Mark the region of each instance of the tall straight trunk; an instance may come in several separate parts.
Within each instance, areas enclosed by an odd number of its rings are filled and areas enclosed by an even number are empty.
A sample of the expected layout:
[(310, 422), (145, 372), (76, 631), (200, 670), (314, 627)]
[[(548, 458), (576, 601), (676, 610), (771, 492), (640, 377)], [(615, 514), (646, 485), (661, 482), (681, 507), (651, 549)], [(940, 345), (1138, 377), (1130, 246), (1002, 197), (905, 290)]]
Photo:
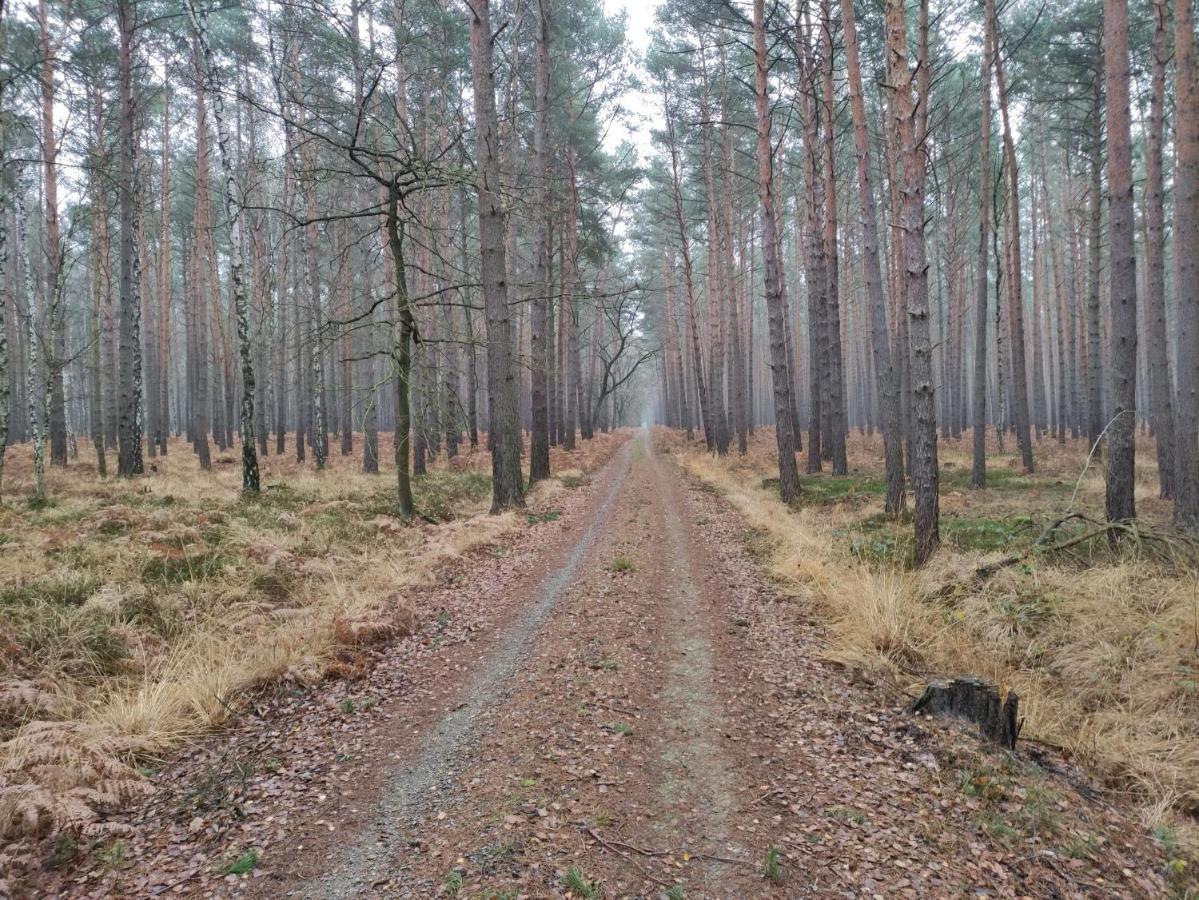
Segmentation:
[(1094, 80), (1091, 115), (1091, 175), (1089, 207), (1089, 263), (1086, 340), (1088, 401), (1087, 408), (1087, 431), (1089, 444), (1093, 447), (1097, 445), (1104, 430), (1101, 389), (1102, 369), (1101, 316), (1100, 303), (1101, 254), (1102, 152), (1102, 70), (1097, 70)]
[[(188, 268), (190, 274), (187, 280), (193, 302), (187, 316), (189, 335), (189, 370), (191, 374), (191, 427), (193, 444), (201, 470), (211, 469), (211, 457), (208, 439), (208, 418), (209, 404), (208, 351), (204, 323), (207, 306), (207, 291), (203, 280), (199, 275), (200, 264), (199, 260), (200, 246), (199, 231), (198, 227), (193, 240)], [(201, 117), (197, 122), (197, 132), (201, 135), (206, 127)]]
[(119, 51), (120, 135), (118, 186), (120, 202), (120, 263), (119, 336), (120, 358), (118, 447), (118, 475), (125, 477), (142, 474), (143, 467), (141, 439), (142, 423), (140, 411), (140, 316), (137, 199), (135, 195), (137, 141), (132, 98), (133, 62), (134, 12), (129, 0), (118, 0)]
[(1032, 284), (1033, 296), (1030, 335), (1033, 357), (1031, 366), (1033, 377), (1030, 389), (1030, 405), (1033, 418), (1033, 426), (1038, 442), (1048, 427), (1048, 414), (1045, 387), (1046, 374), (1042, 333), (1042, 321), (1044, 306), (1044, 247), (1040, 238), (1037, 200), (1035, 189), (1030, 192), (1030, 200), (1032, 208), (1031, 225), (1031, 237), (1033, 261)]
[(1156, 440), (1160, 497), (1173, 498), (1174, 454), (1174, 425), (1171, 371), (1165, 293), (1164, 243), (1165, 239), (1163, 152), (1166, 90), (1166, 68), (1169, 57), (1167, 29), (1167, 0), (1153, 0), (1154, 30), (1152, 50), (1150, 117), (1146, 134), (1144, 206), (1146, 283), (1146, 308), (1148, 346), (1158, 350), (1148, 354), (1151, 401), (1151, 421)]
[(1199, 292), (1193, 288), (1199, 281), (1199, 63), (1195, 48), (1195, 21), (1193, 0), (1174, 0), (1175, 107), (1176, 111), (1176, 172), (1174, 184), (1174, 235), (1175, 285), (1191, 287), (1177, 292), (1178, 360), (1176, 404), (1176, 496), (1174, 517), (1177, 524), (1192, 529), (1199, 529), (1199, 446), (1196, 441), (1199, 430)]
[[(274, 350), (275, 384), (276, 388), (275, 401), (276, 455), (283, 455), (286, 451), (286, 434), (288, 427), (288, 352), (289, 340), (293, 342), (297, 339), (294, 330), (289, 334), (287, 310), (291, 261), (290, 242), (285, 239), (279, 240), (279, 262), (275, 285), (276, 340)], [(280, 192), (282, 209), (286, 212), (291, 210), (291, 187), (289, 158), (287, 153), (288, 135), (284, 133), (284, 154)], [(386, 246), (386, 236), (383, 240)]]
[[(39, 0), (38, 11), (41, 62), (40, 69), (41, 134), (43, 173), (45, 265), (44, 281), (47, 297), (51, 296), (59, 277), (59, 270), (62, 264), (62, 243), (59, 220), (57, 175), (59, 146), (54, 127), (53, 111), (56, 104), (55, 65), (59, 46), (51, 41), (48, 0)], [(65, 466), (67, 461), (67, 446), (64, 385), (65, 333), (65, 308), (60, 306), (57, 320), (49, 325), (56, 338), (46, 349), (45, 359), (50, 371), (50, 465)]]
[(868, 129), (863, 94), (860, 58), (853, 0), (841, 0), (846, 55), (859, 189), (863, 267), (862, 275), (870, 317), (871, 343), (880, 417), (882, 422), (886, 484), (885, 511), (891, 515), (898, 515), (905, 506), (905, 490), (898, 388), (892, 363), (880, 258), (877, 208), (872, 179)]
[[(1008, 286), (1009, 305), (1008, 326), (1012, 366), (1013, 415), (1024, 472), (1034, 472), (1024, 323), (1021, 227), (1018, 170), (1014, 139), (1009, 116), (1005, 73), (1002, 52), (996, 52), (994, 58), (998, 102), (1002, 122), (1008, 209), (1008, 223), (1010, 244)], [(995, 0), (987, 0), (995, 46), (999, 47), (999, 29)]]
[(765, 267), (766, 298), (769, 322), (772, 379), (776, 422), (776, 442), (778, 456), (780, 493), (783, 502), (793, 502), (800, 497), (800, 483), (795, 457), (795, 441), (791, 411), (791, 390), (785, 333), (785, 308), (773, 181), (773, 152), (768, 87), (769, 61), (767, 57), (764, 0), (753, 0), (753, 41), (755, 61), (755, 98), (759, 197), (761, 205), (763, 255)]
[(979, 235), (974, 324), (975, 349), (972, 420), (973, 426), (973, 447), (971, 487), (984, 488), (986, 481), (987, 375), (987, 360), (988, 346), (987, 335), (989, 283), (989, 249), (991, 212), (990, 208), (992, 167), (991, 156), (991, 83), (992, 61), (995, 51), (995, 38), (992, 18), (988, 15), (986, 19), (981, 81), (980, 149), (979, 182)]
[[(472, 293), (469, 285), (463, 285), (461, 294), (463, 305), (467, 366), (466, 410), (468, 439), (472, 451), (478, 447), (478, 418), (477, 401), (479, 389), (477, 367), (477, 352)], [(467, 236), (467, 209), (466, 190), (464, 185), (459, 194), (459, 229), (460, 233), (459, 246), (459, 254), (462, 271), (468, 271)]]
[[(896, 128), (899, 138), (903, 171), (903, 199), (901, 229), (903, 235), (907, 309), (911, 347), (911, 365), (913, 400), (913, 422), (911, 472), (914, 499), (915, 563), (922, 566), (939, 546), (939, 480), (935, 404), (928, 311), (928, 281), (924, 226), (924, 189), (927, 149), (918, 120), (928, 101), (928, 81), (922, 78), (918, 91), (913, 93), (913, 77), (908, 61), (908, 44), (903, 0), (888, 0), (886, 10), (887, 55), (889, 80), (894, 87)], [(921, 0), (921, 44), (925, 44), (927, 25), (927, 0)]]
[(567, 180), (565, 202), (565, 229), (563, 243), (563, 291), (559, 317), (566, 332), (565, 341), (567, 358), (564, 368), (565, 385), (564, 446), (568, 451), (576, 448), (576, 433), (580, 409), (581, 365), (576, 294), (578, 275), (578, 209), (577, 154), (571, 136), (574, 117), (572, 104), (568, 98), (567, 161)]
[(688, 398), (687, 374), (684, 359), (683, 343), (678, 324), (676, 305), (676, 284), (674, 272), (675, 264), (673, 253), (668, 251), (664, 259), (664, 277), (666, 285), (666, 308), (667, 326), (675, 354), (675, 365), (678, 381), (676, 392), (678, 400), (681, 427), (685, 428), (687, 441), (694, 438), (691, 411)]
[[(312, 173), (312, 160), (304, 160), (305, 153), (301, 152), (302, 164), (307, 173), (301, 180), (308, 223), (304, 230), (306, 244), (304, 278), (304, 286), (309, 298), (308, 318), (309, 326), (309, 369), (311, 376), (308, 384), (310, 391), (308, 401), (311, 412), (309, 440), (313, 451), (315, 465), (318, 471), (325, 468), (327, 457), (327, 433), (325, 409), (325, 375), (322, 344), (322, 293), (319, 266), (320, 250), (316, 224), (317, 212), (316, 192)], [(306, 141), (302, 147), (309, 147)]]
[[(353, 453), (353, 414), (352, 410), (354, 345), (352, 329), (339, 325), (342, 332), (340, 341), (335, 341), (334, 365), (337, 373), (338, 401), (336, 410), (340, 427), (340, 454), (347, 457)], [(340, 252), (341, 266), (339, 291), (340, 295), (337, 313), (339, 321), (347, 321), (353, 316), (352, 301), (354, 294), (354, 270), (349, 263), (354, 254), (349, 233), (348, 222), (343, 222)]]
[(26, 304), (25, 323), (27, 353), (26, 366), (26, 398), (30, 438), (32, 443), (35, 490), (35, 500), (42, 501), (46, 500), (45, 472), (45, 448), (46, 434), (44, 423), (48, 413), (49, 378), (47, 374), (39, 391), (39, 379), (42, 375), (41, 357), (46, 355), (42, 340), (39, 335), (38, 307), (29, 247), (28, 229), (23, 186), (19, 186), (15, 193), (17, 238)]
[(395, 411), (396, 415), (394, 452), (397, 474), (397, 503), (401, 516), (410, 517), (414, 515), (415, 508), (411, 485), (411, 443), (412, 429), (410, 401), (413, 363), (412, 348), (415, 332), (415, 324), (407, 283), (403, 241), (404, 234), (399, 215), (400, 187), (394, 180), (388, 190), (386, 226), (394, 273), (394, 300), (397, 322), (393, 352), (396, 369)]
[(1128, 0), (1104, 0), (1104, 60), (1108, 161), (1110, 276), (1111, 308), (1111, 391), (1112, 419), (1107, 438), (1106, 514), (1110, 522), (1134, 519), (1137, 342), (1138, 338), (1134, 204), (1133, 200), (1130, 121), (1128, 34)]
[(748, 449), (748, 422), (751, 416), (748, 406), (745, 342), (742, 336), (741, 303), (736, 284), (733, 231), (733, 205), (730, 177), (735, 165), (731, 149), (732, 139), (727, 110), (727, 77), (722, 60), (722, 82), (725, 86), (722, 90), (722, 113), (726, 122), (722, 129), (722, 163), (721, 190), (723, 205), (722, 227), (723, 255), (727, 302), (729, 317), (729, 347), (731, 362), (733, 425), (737, 433), (739, 455), (745, 455)]
[[(0, 105), (0, 502), (3, 498), (4, 474), (10, 419), (10, 403), (12, 395), (13, 368), (8, 337), (7, 291), (2, 281), (10, 270), (9, 262), (11, 255), (8, 227), (9, 215), (9, 186), (3, 173), (7, 173), (8, 151), (3, 105)], [(5, 53), (7, 46), (7, 34), (4, 16), (0, 10), (0, 56)], [(0, 102), (4, 97), (0, 93)]]
[(825, 245), (822, 226), (825, 202), (819, 134), (821, 125), (815, 102), (817, 91), (816, 65), (811, 56), (810, 39), (811, 25), (805, 12), (799, 41), (801, 90), (800, 111), (804, 137), (804, 200), (802, 207), (797, 197), (797, 211), (801, 210), (799, 232), (802, 237), (808, 312), (809, 436), (807, 447), (807, 472), (821, 472), (823, 458), (827, 455), (823, 440), (826, 431), (828, 412), (825, 401), (828, 391), (825, 382), (828, 375), (830, 344), (827, 325), (829, 279), (826, 272)]
[(233, 236), (231, 244), (230, 267), (242, 383), (240, 418), (242, 449), (242, 489), (255, 494), (261, 489), (255, 438), (254, 403), (255, 399), (255, 375), (252, 357), (252, 344), (247, 295), (241, 254), (238, 249), (242, 244), (242, 205), (238, 200), (229, 133), (225, 114), (223, 86), (217, 72), (207, 33), (207, 12), (196, 7), (193, 0), (188, 0), (188, 10), (196, 34), (204, 64), (205, 90), (211, 97), (222, 174), (225, 214)]
[(1065, 205), (1065, 228), (1066, 243), (1063, 251), (1065, 258), (1064, 278), (1066, 283), (1067, 321), (1068, 334), (1067, 338), (1070, 372), (1071, 437), (1078, 440), (1083, 434), (1083, 403), (1080, 393), (1082, 386), (1080, 380), (1087, 377), (1088, 367), (1085, 341), (1079, 307), (1083, 289), (1082, 285), (1083, 275), (1078, 230), (1075, 216), (1076, 208), (1075, 181), (1072, 170), (1072, 158), (1068, 149), (1064, 152), (1067, 194)]
[(1067, 311), (1065, 299), (1066, 279), (1061, 238), (1050, 195), (1048, 180), (1047, 145), (1048, 141), (1043, 139), (1041, 143), (1040, 170), (1040, 188), (1043, 207), (1045, 211), (1045, 229), (1050, 251), (1049, 258), (1053, 269), (1051, 310), (1056, 318), (1056, 327), (1052, 338), (1056, 341), (1057, 361), (1057, 410), (1056, 435), (1059, 443), (1065, 443), (1067, 429), (1071, 415), (1069, 389), (1069, 372), (1067, 362)]
[[(90, 333), (89, 362), (89, 407), (90, 433), (96, 456), (97, 473), (103, 478), (107, 476), (107, 460), (105, 447), (102, 396), (103, 373), (101, 347), (103, 282), (101, 248), (99, 240), (92, 240), (90, 248), (90, 288), (92, 296), (91, 314), (89, 319)], [(98, 224), (101, 218), (107, 216), (107, 210), (98, 181), (94, 176), (91, 180), (92, 224), (93, 236), (100, 231)], [(97, 135), (90, 154), (95, 160), (101, 135)], [(4, 409), (7, 413), (7, 397), (3, 397)]]
[(171, 251), (170, 212), (171, 199), (170, 186), (170, 127), (171, 113), (169, 88), (164, 87), (163, 108), (160, 205), (161, 209), (158, 285), (159, 310), (157, 323), (158, 361), (159, 373), (157, 398), (159, 431), (154, 437), (163, 456), (167, 453), (170, 421), (169, 392), (170, 370), (171, 272), (170, 255)]
[[(107, 476), (107, 459), (104, 434), (103, 387), (105, 381), (102, 356), (103, 302), (106, 287), (100, 236), (104, 231), (101, 222), (107, 218), (108, 212), (104, 194), (99, 179), (93, 175), (89, 181), (90, 200), (92, 205), (91, 223), (92, 237), (89, 248), (89, 274), (91, 302), (88, 378), (90, 433), (96, 456), (97, 473), (103, 478)], [(88, 154), (94, 166), (99, 161), (103, 139), (102, 97), (97, 86), (89, 93), (89, 117), (94, 124), (94, 130), (89, 136)]]
[(516, 372), (514, 362), (508, 296), (507, 267), (500, 164), (501, 152), (498, 117), (496, 112), (490, 0), (467, 0), (471, 19), (471, 52), (475, 110), (477, 182), (482, 286), (488, 338), (488, 381), (493, 452), (493, 513), (524, 505), (520, 459), (521, 441)]
[(834, 127), (836, 100), (834, 93), (834, 49), (832, 39), (832, 15), (829, 0), (821, 0), (821, 46), (824, 149), (823, 173), (824, 189), (823, 241), (827, 286), (825, 294), (826, 311), (825, 316), (828, 362), (826, 374), (827, 419), (829, 440), (821, 445), (830, 454), (833, 475), (847, 475), (846, 435), (848, 430), (845, 393), (846, 385), (841, 338), (837, 196), (836, 179), (836, 135)]
[(686, 310), (692, 353), (693, 370), (699, 401), (699, 407), (707, 449), (711, 451), (716, 449), (714, 427), (709, 386), (704, 376), (703, 361), (698, 326), (693, 271), (688, 233), (684, 211), (679, 164), (679, 155), (674, 126), (674, 109), (668, 96), (666, 102), (667, 136), (671, 160), (672, 190), (676, 225), (678, 229), (683, 268)]
[(711, 119), (715, 117), (710, 98), (707, 62), (707, 48), (702, 43), (699, 52), (702, 85), (701, 114), (701, 155), (707, 205), (707, 225), (708, 275), (705, 288), (708, 305), (708, 348), (707, 363), (709, 398), (709, 408), (713, 421), (714, 448), (718, 455), (727, 455), (729, 448), (729, 425), (724, 396), (724, 322), (723, 309), (727, 303), (723, 258), (720, 252), (720, 231), (718, 197), (715, 184)]
[(548, 136), (549, 120), (548, 98), (550, 86), (549, 23), (547, 6), (550, 0), (538, 0), (535, 79), (534, 168), (534, 190), (533, 211), (536, 240), (533, 286), (534, 295), (531, 308), (531, 418), (529, 484), (549, 477), (549, 417), (547, 388), (549, 341), (547, 312), (550, 290), (549, 268), (550, 244), (550, 212), (548, 198), (549, 158)]

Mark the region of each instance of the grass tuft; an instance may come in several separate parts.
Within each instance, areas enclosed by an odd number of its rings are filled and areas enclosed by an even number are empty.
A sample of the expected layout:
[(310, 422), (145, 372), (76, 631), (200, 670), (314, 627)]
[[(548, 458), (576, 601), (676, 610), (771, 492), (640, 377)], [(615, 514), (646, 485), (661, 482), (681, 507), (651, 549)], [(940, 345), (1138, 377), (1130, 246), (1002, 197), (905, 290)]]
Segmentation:
[(571, 893), (585, 900), (598, 900), (602, 895), (602, 890), (599, 885), (587, 879), (579, 867), (572, 865), (562, 877), (562, 886)]

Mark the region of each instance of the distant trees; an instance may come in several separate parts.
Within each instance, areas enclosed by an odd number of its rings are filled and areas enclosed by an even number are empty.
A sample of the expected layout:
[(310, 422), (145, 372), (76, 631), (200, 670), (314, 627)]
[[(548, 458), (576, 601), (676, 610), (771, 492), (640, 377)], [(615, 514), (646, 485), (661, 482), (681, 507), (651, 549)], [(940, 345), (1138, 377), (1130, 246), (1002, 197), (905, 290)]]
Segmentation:
[[(1194, 54), (1191, 3), (1135, 5), (1089, 2), (1070, 5), (1051, 18), (1015, 5), (988, 3), (971, 12), (979, 38), (965, 38), (964, 21), (935, 17), (924, 4), (888, 3), (882, 13), (852, 2), (754, 8), (720, 0), (670, 2), (663, 3), (648, 61), (663, 90), (656, 165), (639, 235), (654, 261), (643, 271), (662, 286), (655, 326), (661, 345), (662, 419), (685, 429), (701, 425), (710, 450), (721, 453), (720, 425), (745, 386), (747, 431), (757, 423), (777, 424), (783, 492), (796, 495), (785, 474), (802, 426), (808, 430), (807, 471), (845, 471), (841, 448), (849, 428), (882, 432), (887, 512), (902, 511), (907, 487), (913, 492), (919, 563), (937, 546), (938, 424), (947, 442), (973, 427), (971, 486), (983, 489), (992, 435), (1003, 452), (1010, 438), (1024, 471), (1035, 471), (1038, 442), (1086, 434), (1107, 478), (1109, 519), (1133, 516), (1134, 433), (1138, 427), (1155, 433), (1161, 495), (1176, 498), (1176, 522), (1199, 523), (1199, 473), (1185, 447), (1199, 429), (1199, 318), (1187, 290), (1194, 208), (1195, 104), (1167, 102), (1171, 65), (1178, 98), (1194, 91)], [(1129, 34), (1152, 35), (1152, 47), (1129, 54)], [(1140, 236), (1131, 189), (1144, 183)], [(1173, 126), (1177, 165), (1171, 184), (1166, 155)], [(738, 158), (758, 162), (756, 180), (737, 172)], [(789, 405), (761, 389), (772, 385), (790, 393)], [(730, 73), (768, 72), (764, 85)], [(731, 146), (713, 153), (713, 126)], [(843, 178), (854, 172), (858, 190), (846, 193)]]
[[(44, 443), (54, 464), (64, 464), (78, 434), (90, 437), (99, 475), (116, 449), (118, 474), (137, 477), (173, 434), (185, 434), (203, 471), (240, 440), (244, 488), (255, 491), (264, 459), (292, 450), (300, 463), (327, 464), (330, 429), (338, 432), (343, 456), (363, 432), (363, 469), (379, 470), (379, 429), (395, 429), (398, 507), (405, 516), (417, 512), (411, 478), (437, 456), (453, 457), (486, 430), (497, 467), (497, 509), (522, 502), (522, 429), (530, 431), (532, 480), (548, 475), (549, 448), (632, 419), (642, 387), (640, 364), (656, 347), (640, 328), (647, 291), (632, 278), (604, 287), (623, 248), (611, 235), (637, 172), (626, 147), (613, 154), (603, 142), (630, 76), (621, 26), (594, 2), (538, 5), (535, 17), (441, 3), (409, 5), (354, 0), (346, 15), (250, 2), (221, 8), (196, 0), (165, 17), (138, 0), (92, 9), (41, 0), (28, 15), (0, 6), (0, 180), (3, 184), (0, 349), (4, 435), (33, 442), (42, 474)], [(492, 17), (476, 49), (493, 60), (472, 71), (471, 21), (486, 10)], [(476, 73), (492, 90), (469, 110)], [(9, 187), (20, 177), (27, 193), (19, 210)]]

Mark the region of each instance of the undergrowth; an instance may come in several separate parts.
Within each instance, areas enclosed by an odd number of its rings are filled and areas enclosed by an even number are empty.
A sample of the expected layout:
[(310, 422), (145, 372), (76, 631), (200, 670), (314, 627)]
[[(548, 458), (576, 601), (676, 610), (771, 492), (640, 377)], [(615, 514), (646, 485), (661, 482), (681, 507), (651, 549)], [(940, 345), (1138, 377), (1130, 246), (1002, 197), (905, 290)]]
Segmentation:
[[(1187, 813), (1199, 804), (1199, 575), (1192, 562), (1140, 551), (1134, 542), (1113, 547), (1103, 538), (1084, 540), (1059, 553), (1027, 552), (1046, 526), (1069, 508), (1102, 519), (1103, 481), (1093, 470), (1083, 473), (1086, 450), (1082, 443), (1038, 445), (1038, 473), (1027, 476), (991, 447), (986, 490), (969, 490), (969, 440), (942, 447), (942, 548), (924, 569), (911, 570), (912, 527), (909, 519), (886, 517), (874, 485), (881, 483), (881, 441), (854, 436), (850, 442), (851, 477), (803, 476), (803, 500), (791, 509), (782, 504), (770, 479), (776, 468), (772, 433), (757, 433), (746, 457), (715, 458), (663, 431), (657, 438), (690, 472), (725, 496), (748, 522), (753, 551), (782, 586), (801, 600), (825, 626), (829, 657), (848, 665), (873, 670), (913, 691), (932, 674), (974, 673), (1019, 693), (1025, 734), (1064, 747), (1112, 780), (1137, 792), (1147, 827), (1165, 824), (1193, 857), (1199, 849), (1199, 834)], [(1156, 498), (1152, 446), (1139, 451), (1137, 502), (1143, 521), (1166, 525), (1169, 506)], [(1019, 560), (979, 578), (979, 567), (1013, 555)], [(1086, 536), (1086, 525), (1066, 524), (1059, 538)], [(1022, 824), (996, 820), (995, 827), (1013, 829)]]
[[(411, 632), (422, 611), (402, 610), (396, 591), (431, 580), (443, 562), (500, 540), (526, 523), (524, 515), (490, 516), (490, 457), (484, 450), (439, 463), (413, 482), (419, 517), (407, 522), (395, 510), (393, 476), (362, 474), (357, 456), (331, 456), (323, 474), (276, 455), (261, 459), (264, 490), (256, 497), (241, 494), (238, 466), (217, 463), (209, 474), (200, 472), (186, 443), (174, 440), (149, 477), (135, 480), (97, 480), (81, 445), (80, 462), (48, 472), (49, 500), (27, 503), (33, 473), (28, 446), (10, 447), (0, 525), (0, 844), (41, 836), (77, 843), (112, 831), (100, 818), (151, 788), (138, 762), (160, 755), (234, 715), (243, 692), (276, 679), (307, 681), (343, 671), (337, 642), (370, 643)], [(619, 433), (584, 442), (573, 455), (554, 447), (553, 461), (568, 483), (552, 479), (534, 491), (529, 513), (540, 523), (558, 518), (550, 501), (583, 481), (584, 473), (603, 463), (627, 437)], [(227, 863), (229, 874), (243, 874), (258, 864), (255, 850)], [(0, 870), (17, 855), (0, 853)]]

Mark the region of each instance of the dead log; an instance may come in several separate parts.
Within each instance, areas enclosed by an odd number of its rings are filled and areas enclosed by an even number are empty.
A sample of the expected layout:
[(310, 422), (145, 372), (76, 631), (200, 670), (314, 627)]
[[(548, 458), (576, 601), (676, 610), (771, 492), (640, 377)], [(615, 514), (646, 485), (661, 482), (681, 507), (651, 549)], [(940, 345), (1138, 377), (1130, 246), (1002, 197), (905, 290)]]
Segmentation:
[(930, 682), (911, 708), (912, 713), (948, 716), (969, 720), (977, 724), (983, 737), (1008, 749), (1014, 749), (1020, 726), (1018, 718), (1018, 695), (1010, 690), (1002, 694), (993, 684), (977, 678), (958, 678), (951, 681)]

